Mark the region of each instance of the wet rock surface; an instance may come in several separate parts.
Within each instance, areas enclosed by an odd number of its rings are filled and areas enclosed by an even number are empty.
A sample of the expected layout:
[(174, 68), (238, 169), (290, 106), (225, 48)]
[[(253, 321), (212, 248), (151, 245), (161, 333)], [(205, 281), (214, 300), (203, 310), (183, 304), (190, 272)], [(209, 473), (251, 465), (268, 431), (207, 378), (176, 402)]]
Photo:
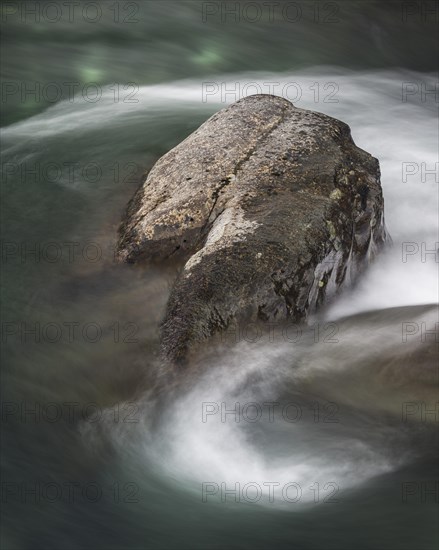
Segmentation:
[(354, 144), (347, 124), (322, 114), (297, 108), (285, 99), (267, 95), (258, 95), (245, 98), (215, 114), (190, 136), (158, 161), (130, 203), (120, 230), (118, 258), (126, 262), (163, 262), (175, 260), (185, 263), (172, 290), (162, 328), (162, 344), (165, 355), (173, 362), (184, 360), (192, 346), (233, 322), (251, 319), (273, 322), (289, 319), (296, 321), (303, 320), (320, 305), (334, 296), (341, 285), (351, 282), (387, 241), (379, 165), (375, 158)]

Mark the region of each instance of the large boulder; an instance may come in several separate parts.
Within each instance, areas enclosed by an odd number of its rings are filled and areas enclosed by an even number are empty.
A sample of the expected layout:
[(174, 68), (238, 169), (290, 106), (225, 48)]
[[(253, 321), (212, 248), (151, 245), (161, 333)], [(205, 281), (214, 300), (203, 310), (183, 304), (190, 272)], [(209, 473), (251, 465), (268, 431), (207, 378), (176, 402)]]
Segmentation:
[(348, 125), (322, 114), (297, 108), (283, 98), (267, 95), (257, 95), (245, 98), (215, 114), (191, 135), (157, 162), (129, 205), (126, 216), (121, 226), (118, 253), (120, 260), (128, 262), (163, 262), (169, 259), (185, 262), (171, 293), (162, 330), (162, 345), (166, 356), (174, 362), (184, 359), (192, 346), (233, 322), (258, 319), (273, 322), (289, 319), (294, 321), (305, 320), (309, 313), (334, 295), (342, 284), (351, 282), (383, 245), (387, 238), (384, 222), (379, 162), (354, 144)]

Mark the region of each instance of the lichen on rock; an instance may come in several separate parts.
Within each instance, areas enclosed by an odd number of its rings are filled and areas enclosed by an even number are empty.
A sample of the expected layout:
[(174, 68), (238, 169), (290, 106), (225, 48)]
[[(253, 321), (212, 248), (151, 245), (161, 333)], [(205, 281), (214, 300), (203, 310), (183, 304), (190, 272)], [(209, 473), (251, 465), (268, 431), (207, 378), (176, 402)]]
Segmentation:
[(242, 319), (258, 319), (266, 321), (303, 320), (316, 308), (335, 295), (343, 284), (351, 282), (384, 245), (387, 239), (378, 160), (356, 146), (346, 124), (323, 114), (296, 108), (288, 101), (277, 96), (257, 95), (247, 97), (215, 114), (185, 140), (158, 161), (131, 202), (120, 230), (118, 257), (125, 262), (164, 262), (171, 258), (185, 263), (171, 293), (162, 330), (162, 344), (165, 355), (174, 362), (185, 358), (191, 347), (234, 321)]

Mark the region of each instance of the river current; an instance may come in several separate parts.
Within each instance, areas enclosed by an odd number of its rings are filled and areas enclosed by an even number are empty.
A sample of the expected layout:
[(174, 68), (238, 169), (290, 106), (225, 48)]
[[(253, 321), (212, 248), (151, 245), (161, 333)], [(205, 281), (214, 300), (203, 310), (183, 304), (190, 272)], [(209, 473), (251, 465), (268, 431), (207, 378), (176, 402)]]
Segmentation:
[[(298, 71), (221, 74), (140, 87), (133, 102), (115, 101), (114, 88), (104, 88), (100, 102), (65, 101), (2, 129), (4, 198), (7, 223), (3, 232), (5, 346), (10, 359), (3, 372), (4, 468), (9, 485), (3, 532), (5, 548), (85, 549), (92, 548), (198, 548), (431, 549), (437, 546), (437, 347), (433, 330), (437, 321), (437, 171), (437, 104), (418, 90), (434, 88), (434, 75), (405, 70), (351, 71), (328, 65)], [(393, 242), (356, 284), (313, 318), (309, 327), (275, 327), (271, 333), (246, 330), (208, 343), (187, 375), (167, 388), (162, 379), (157, 332), (176, 270), (118, 265), (113, 260), (118, 223), (130, 197), (151, 165), (215, 112), (245, 93), (267, 92), (267, 82), (297, 106), (322, 112), (349, 123), (355, 143), (380, 159), (386, 223)]]

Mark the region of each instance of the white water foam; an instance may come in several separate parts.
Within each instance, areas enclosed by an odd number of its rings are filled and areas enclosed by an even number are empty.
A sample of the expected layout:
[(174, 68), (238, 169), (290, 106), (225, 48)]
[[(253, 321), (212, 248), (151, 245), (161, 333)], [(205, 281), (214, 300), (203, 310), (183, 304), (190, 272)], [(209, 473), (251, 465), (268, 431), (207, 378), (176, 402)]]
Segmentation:
[[(292, 100), (296, 106), (320, 111), (344, 121), (350, 125), (355, 142), (380, 160), (382, 175), (386, 223), (394, 242), (393, 249), (381, 257), (365, 276), (354, 293), (347, 293), (338, 300), (329, 313), (334, 318), (383, 307), (436, 303), (439, 295), (437, 280), (439, 256), (428, 252), (438, 247), (438, 148), (437, 103), (432, 95), (403, 95), (404, 82), (414, 83), (420, 89), (435, 89), (435, 76), (412, 72), (386, 71), (357, 73), (322, 67), (311, 70), (292, 73), (246, 73), (211, 77), (210, 83), (193, 80), (141, 87), (136, 97), (137, 103), (115, 102), (113, 90), (105, 89), (99, 102), (91, 103), (80, 97), (71, 102), (64, 101), (36, 116), (3, 129), (2, 136), (6, 152), (14, 153), (16, 159), (25, 158), (31, 147), (41, 151), (45, 139), (77, 134), (79, 140), (88, 132), (102, 131), (106, 136), (114, 134), (114, 154), (117, 159), (118, 133), (122, 127), (145, 133), (145, 148), (157, 130), (175, 116), (191, 119), (192, 113), (209, 115), (240, 98), (245, 91), (250, 94), (271, 89)], [(403, 177), (403, 170), (417, 172)], [(436, 168), (436, 175), (424, 173)], [(412, 163), (407, 169), (403, 163)]]
[[(368, 479), (397, 467), (406, 457), (395, 457), (391, 447), (402, 435), (383, 426), (372, 426), (363, 438), (348, 429), (337, 432), (337, 426), (319, 430), (312, 424), (283, 422), (269, 435), (241, 422), (222, 422), (219, 416), (209, 417), (209, 422), (202, 422), (202, 402), (226, 403), (276, 400), (279, 385), (290, 383), (294, 349), (284, 347), (251, 349), (241, 344), (228, 355), (224, 355), (196, 385), (168, 408), (159, 432), (153, 434), (151, 426), (146, 425), (143, 437), (133, 441), (114, 433), (121, 445), (138, 447), (168, 476), (184, 480), (198, 490), (202, 482), (226, 483), (228, 489), (236, 484), (256, 483), (265, 488), (263, 503), (268, 501), (268, 489), (263, 483), (299, 483), (303, 492), (300, 503), (314, 502), (314, 496), (309, 485), (334, 483), (343, 489), (356, 486)], [(263, 82), (296, 83), (307, 92), (295, 105), (323, 112), (350, 124), (355, 143), (380, 159), (387, 227), (394, 240), (393, 250), (381, 255), (352, 292), (346, 292), (329, 311), (328, 318), (335, 318), (376, 308), (432, 303), (438, 299), (436, 256), (421, 256), (422, 243), (431, 250), (437, 241), (437, 181), (430, 174), (423, 183), (420, 172), (402, 181), (403, 162), (432, 169), (437, 161), (437, 138), (436, 105), (430, 101), (402, 101), (402, 82), (422, 82), (431, 89), (435, 79), (427, 75), (400, 72), (348, 73), (321, 68), (317, 71), (288, 74), (253, 74), (225, 75), (211, 79), (232, 89), (234, 83)], [(193, 80), (140, 88), (139, 103), (114, 103), (112, 92), (107, 90), (99, 103), (63, 102), (32, 118), (3, 129), (2, 136), (5, 144), (17, 158), (25, 158), (29, 149), (43, 149), (45, 140), (76, 135), (79, 141), (87, 132), (114, 134), (114, 154), (117, 158), (120, 128), (132, 127), (145, 133), (145, 142), (153, 138), (148, 135), (176, 114), (189, 120), (193, 113), (209, 115), (224, 106), (221, 94), (202, 100), (203, 83)], [(315, 82), (323, 89), (329, 81), (337, 84), (336, 102), (314, 101)], [(419, 252), (402, 259), (402, 248), (404, 241), (418, 244)], [(226, 95), (224, 103), (230, 103), (240, 98), (234, 93)], [(298, 382), (303, 374), (303, 367), (296, 372)], [(354, 358), (345, 368), (356, 368)]]

